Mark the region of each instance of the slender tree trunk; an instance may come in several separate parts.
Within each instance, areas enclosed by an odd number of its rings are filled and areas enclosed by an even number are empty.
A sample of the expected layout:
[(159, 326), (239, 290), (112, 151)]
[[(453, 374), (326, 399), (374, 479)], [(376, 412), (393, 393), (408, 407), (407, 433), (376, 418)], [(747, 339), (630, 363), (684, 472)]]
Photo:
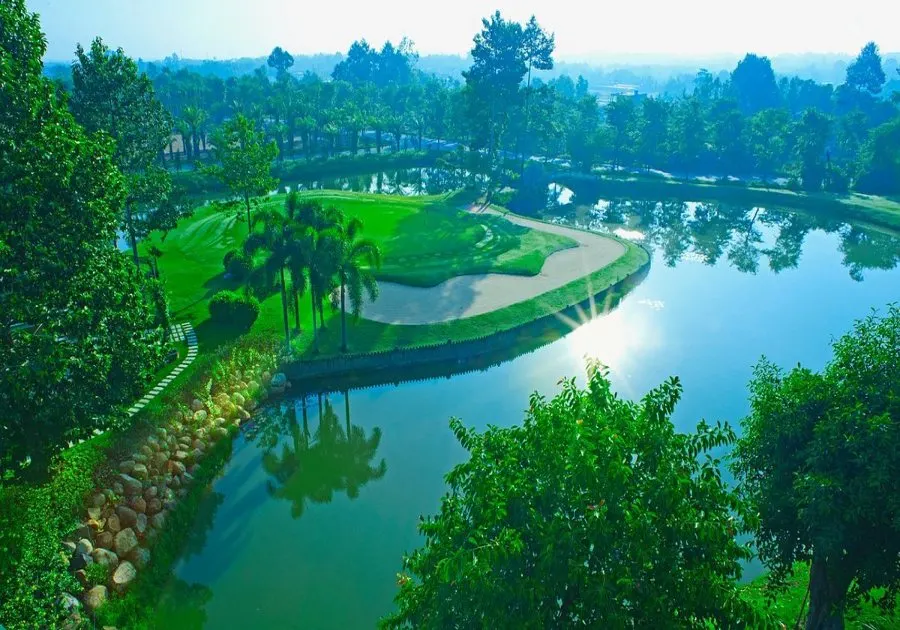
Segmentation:
[(140, 271), (140, 265), (138, 252), (136, 235), (134, 227), (131, 202), (127, 200), (126, 205), (126, 223), (131, 249), (132, 247), (133, 258), (136, 268)]
[(300, 328), (299, 311), (300, 306), (299, 299), (299, 293), (296, 288), (297, 287), (292, 287), (293, 289), (294, 312), (295, 320), (295, 327), (299, 332)]
[(319, 343), (318, 330), (316, 324), (316, 304), (315, 291), (312, 287), (310, 290), (311, 301), (312, 319), (312, 325), (314, 341), (314, 352), (317, 353), (319, 352)]
[(343, 275), (341, 278), (341, 285), (340, 289), (341, 293), (341, 317), (342, 339), (342, 352), (346, 353), (348, 349), (347, 346), (346, 323), (345, 294), (345, 283)]
[(248, 234), (252, 233), (251, 214), (251, 209), (249, 196), (245, 194), (244, 197), (245, 204), (248, 224)]
[(806, 630), (844, 630), (844, 601), (850, 582), (842, 572), (830, 566), (826, 558), (814, 554), (810, 572), (810, 605), (806, 623)]
[(283, 320), (285, 333), (286, 349), (289, 353), (291, 348), (288, 309), (288, 302), (287, 289), (284, 268), (283, 265), (280, 270), (282, 304), (283, 310)]

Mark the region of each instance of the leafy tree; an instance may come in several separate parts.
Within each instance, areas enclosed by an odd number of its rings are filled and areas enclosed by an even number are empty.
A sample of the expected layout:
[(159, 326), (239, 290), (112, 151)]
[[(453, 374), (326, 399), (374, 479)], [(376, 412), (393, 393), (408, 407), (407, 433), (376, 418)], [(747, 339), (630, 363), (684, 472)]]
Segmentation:
[(752, 617), (734, 584), (749, 550), (735, 540), (735, 516), (745, 516), (742, 504), (720, 475), (720, 463), (707, 452), (730, 443), (734, 435), (727, 426), (700, 424), (695, 434), (676, 433), (670, 417), (682, 391), (678, 379), (671, 379), (634, 404), (616, 397), (600, 364), (589, 362), (587, 389), (578, 389), (573, 379), (562, 382), (562, 390), (552, 401), (534, 393), (522, 426), (490, 427), (482, 435), (451, 419), (451, 429), (471, 457), (448, 473), (449, 493), (443, 497), (438, 515), (419, 522), (425, 545), (403, 560), (405, 569), (398, 579), (397, 611), (385, 620), (386, 627), (506, 627), (529, 628), (604, 627), (686, 628), (691, 627), (734, 627)]
[(638, 155), (643, 165), (649, 169), (652, 164), (659, 163), (662, 159), (667, 140), (668, 122), (670, 111), (669, 104), (660, 99), (652, 98), (646, 98), (641, 103), (638, 123)]
[(789, 117), (786, 111), (782, 109), (766, 109), (756, 114), (749, 119), (746, 132), (746, 141), (756, 169), (765, 180), (784, 165), (790, 140)]
[(900, 194), (900, 118), (891, 122), (880, 126), (871, 131), (869, 138), (863, 148), (860, 163), (860, 174), (857, 186), (859, 191), (875, 194)]
[(695, 168), (706, 145), (706, 123), (700, 101), (695, 98), (686, 98), (678, 102), (670, 119), (671, 130), (669, 135), (673, 157), (680, 166), (685, 169), (686, 176)]
[(234, 118), (227, 121), (215, 136), (213, 155), (219, 164), (207, 167), (206, 171), (221, 180), (231, 191), (243, 201), (247, 217), (248, 231), (252, 231), (251, 214), (251, 202), (257, 197), (265, 194), (277, 184), (277, 180), (271, 176), (271, 165), (278, 152), (275, 142), (266, 141), (262, 132), (258, 131), (254, 123), (241, 113)]
[(135, 264), (139, 265), (137, 241), (147, 233), (140, 226), (141, 218), (153, 212), (172, 190), (167, 172), (153, 164), (170, 140), (172, 125), (171, 118), (155, 95), (152, 83), (147, 76), (138, 72), (137, 64), (120, 49), (112, 52), (99, 38), (95, 38), (88, 53), (79, 45), (76, 50), (76, 61), (72, 67), (73, 88), (70, 105), (75, 118), (90, 132), (106, 132), (115, 140), (115, 161), (125, 176), (127, 194), (123, 208), (123, 225), (128, 235)]
[[(530, 107), (532, 75), (532, 70), (549, 70), (553, 68), (553, 59), (552, 55), (555, 48), (554, 36), (545, 32), (537, 23), (536, 18), (532, 15), (525, 27), (522, 36), (522, 54), (527, 70), (527, 75), (525, 91), (525, 137), (529, 139), (530, 127)], [(524, 168), (524, 149), (521, 145), (521, 138), (519, 143), (522, 154), (522, 164)]]
[(770, 60), (766, 57), (760, 57), (754, 54), (747, 54), (739, 63), (731, 75), (731, 87), (742, 111), (748, 114), (752, 114), (761, 110), (778, 106), (780, 95)]
[(796, 126), (795, 133), (795, 150), (798, 161), (801, 180), (804, 188), (810, 191), (820, 191), (826, 174), (825, 157), (826, 148), (830, 136), (831, 122), (828, 117), (815, 110), (806, 110)]
[(307, 272), (312, 308), (312, 321), (314, 336), (314, 349), (318, 351), (319, 339), (316, 324), (316, 314), (318, 310), (319, 327), (324, 328), (324, 316), (322, 305), (329, 297), (334, 287), (334, 278), (338, 270), (342, 245), (341, 233), (344, 217), (340, 210), (332, 206), (325, 208), (318, 202), (307, 202), (300, 205), (297, 211), (297, 221), (307, 229), (303, 245), (304, 261)]
[(286, 77), (288, 71), (294, 64), (294, 59), (292, 55), (277, 45), (272, 51), (267, 59), (267, 65), (276, 70), (279, 79)]
[(367, 293), (370, 301), (374, 301), (378, 294), (378, 287), (372, 271), (380, 266), (381, 258), (379, 248), (373, 240), (359, 238), (363, 228), (362, 221), (353, 216), (343, 227), (341, 234), (340, 250), (337, 271), (340, 284), (340, 298), (342, 337), (342, 351), (347, 352), (346, 319), (346, 292), (349, 292), (350, 304), (355, 317), (359, 317), (363, 301), (363, 292)]
[(875, 95), (879, 93), (886, 80), (877, 45), (873, 42), (869, 42), (863, 48), (854, 61), (847, 67), (845, 84), (855, 90)]
[(833, 344), (834, 357), (821, 374), (799, 366), (787, 373), (764, 359), (756, 367), (751, 385), (751, 414), (743, 421), (744, 435), (736, 447), (734, 466), (742, 492), (759, 517), (755, 538), (760, 558), (769, 567), (774, 584), (782, 585), (796, 562), (811, 562), (807, 630), (843, 628), (843, 614), (867, 598), (872, 588), (885, 588), (880, 604), (891, 607), (900, 586), (900, 478), (892, 473), (900, 468), (900, 311), (894, 304), (883, 317), (871, 316), (855, 323), (854, 329)]
[(22, 0), (0, 3), (0, 156), (0, 274), (0, 432), (0, 478), (21, 472), (19, 465), (30, 457), (27, 475), (41, 475), (51, 457), (72, 441), (90, 437), (94, 430), (111, 427), (122, 404), (136, 399), (161, 354), (162, 331), (153, 328), (154, 314), (151, 293), (130, 263), (114, 247), (116, 229), (127, 194), (126, 181), (116, 166), (116, 146), (110, 138), (85, 132), (58, 98), (54, 84), (41, 76), (46, 43), (36, 15), (28, 12)]
[(606, 120), (612, 130), (613, 146), (613, 166), (615, 170), (620, 166), (621, 155), (623, 148), (628, 147), (630, 135), (635, 122), (635, 108), (633, 99), (629, 97), (617, 96), (607, 104), (604, 111)]

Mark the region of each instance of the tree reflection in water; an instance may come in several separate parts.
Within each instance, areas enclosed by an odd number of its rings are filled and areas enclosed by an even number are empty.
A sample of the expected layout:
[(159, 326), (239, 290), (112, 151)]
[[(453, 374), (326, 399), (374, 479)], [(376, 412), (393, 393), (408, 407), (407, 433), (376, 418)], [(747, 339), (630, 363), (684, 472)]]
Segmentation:
[(381, 439), (381, 429), (373, 428), (369, 436), (362, 427), (351, 425), (349, 409), (349, 392), (344, 391), (346, 423), (341, 423), (330, 401), (318, 395), (319, 420), (315, 431), (311, 433), (306, 397), (281, 406), (271, 408), (259, 418), (253, 431), (258, 442), (266, 449), (262, 459), (263, 468), (270, 476), (267, 486), (271, 496), (291, 502), (291, 515), (299, 519), (305, 512), (309, 503), (329, 503), (336, 493), (345, 493), (351, 499), (358, 497), (361, 488), (371, 481), (383, 478), (388, 469), (384, 459), (373, 465)]
[(702, 203), (678, 201), (643, 201), (621, 200), (604, 201), (575, 194), (572, 203), (554, 209), (552, 215), (596, 231), (615, 231), (620, 228), (641, 233), (643, 244), (658, 251), (666, 265), (671, 267), (688, 256), (713, 266), (724, 258), (733, 267), (745, 273), (756, 274), (764, 260), (775, 274), (799, 265), (806, 237), (815, 230), (837, 235), (843, 264), (855, 281), (863, 280), (865, 271), (871, 269), (889, 270), (900, 264), (900, 236), (848, 223), (827, 214), (818, 215), (795, 211), (742, 206), (720, 203)]

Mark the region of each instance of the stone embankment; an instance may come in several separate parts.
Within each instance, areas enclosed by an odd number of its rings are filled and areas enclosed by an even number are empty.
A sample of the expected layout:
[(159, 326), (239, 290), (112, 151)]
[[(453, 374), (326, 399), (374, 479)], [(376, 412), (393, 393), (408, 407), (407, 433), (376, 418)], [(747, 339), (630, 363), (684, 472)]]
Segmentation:
[(80, 597), (65, 595), (75, 610), (73, 617), (78, 617), (79, 599), (90, 612), (96, 611), (111, 597), (125, 593), (145, 567), (153, 561), (153, 542), (166, 527), (167, 518), (187, 495), (193, 483), (196, 469), (216, 442), (231, 438), (232, 432), (249, 419), (258, 402), (291, 386), (284, 374), (264, 371), (257, 374), (233, 374), (219, 392), (206, 400), (194, 399), (190, 406), (173, 412), (171, 420), (143, 437), (128, 455), (113, 463), (114, 472), (104, 475), (104, 481), (87, 497), (82, 523), (63, 544), (63, 552), (67, 555), (70, 569), (83, 588)]

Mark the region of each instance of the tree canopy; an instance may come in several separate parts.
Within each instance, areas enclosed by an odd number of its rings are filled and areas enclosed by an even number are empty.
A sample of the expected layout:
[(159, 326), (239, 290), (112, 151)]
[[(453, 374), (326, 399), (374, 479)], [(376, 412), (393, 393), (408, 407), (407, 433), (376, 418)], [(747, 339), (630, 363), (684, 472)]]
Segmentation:
[(386, 627), (514, 627), (518, 628), (615, 627), (677, 628), (682, 627), (733, 627), (752, 616), (738, 594), (735, 582), (749, 551), (735, 540), (736, 517), (745, 516), (741, 502), (720, 475), (720, 466), (709, 450), (731, 443), (734, 434), (727, 426), (699, 424), (695, 434), (676, 433), (670, 417), (682, 391), (678, 379), (670, 379), (636, 403), (620, 400), (611, 390), (604, 368), (593, 362), (588, 365), (588, 386), (581, 390), (572, 379), (564, 381), (560, 393), (550, 400), (534, 393), (522, 425), (476, 433), (454, 418), (450, 426), (470, 458), (447, 474), (449, 492), (442, 499), (439, 513), (420, 522), (425, 545), (406, 558), (398, 581), (397, 612), (386, 619)]
[(16, 472), (19, 464), (30, 457), (32, 464), (28, 471), (40, 472), (50, 457), (73, 440), (90, 437), (94, 429), (106, 428), (121, 404), (136, 398), (160, 354), (161, 331), (156, 326), (149, 288), (113, 245), (121, 210), (128, 193), (125, 180), (116, 165), (117, 157), (128, 163), (131, 149), (119, 149), (109, 138), (86, 133), (59, 99), (54, 84), (41, 76), (45, 42), (36, 16), (28, 12), (22, 0), (0, 4), (0, 129), (0, 178), (5, 192), (0, 197), (0, 400), (3, 447), (0, 457), (0, 473)]
[(852, 63), (847, 67), (845, 84), (856, 90), (867, 92), (874, 95), (881, 91), (886, 79), (877, 45), (873, 42), (868, 42)]
[(876, 586), (885, 589), (881, 604), (891, 607), (900, 588), (900, 478), (896, 473), (900, 468), (900, 308), (893, 304), (882, 317), (873, 315), (856, 323), (852, 331), (833, 343), (834, 357), (820, 374), (799, 366), (786, 373), (765, 359), (756, 366), (750, 388), (751, 414), (742, 422), (744, 436), (738, 441), (734, 464), (743, 495), (759, 516), (755, 537), (758, 553), (778, 586), (792, 573), (795, 561), (811, 562), (810, 601), (807, 629), (843, 627), (843, 614), (848, 608), (858, 605)]
[(739, 63), (731, 75), (731, 85), (742, 111), (748, 114), (752, 114), (767, 108), (775, 107), (779, 104), (780, 98), (777, 84), (770, 60), (766, 57), (761, 57), (754, 54), (747, 54)]

